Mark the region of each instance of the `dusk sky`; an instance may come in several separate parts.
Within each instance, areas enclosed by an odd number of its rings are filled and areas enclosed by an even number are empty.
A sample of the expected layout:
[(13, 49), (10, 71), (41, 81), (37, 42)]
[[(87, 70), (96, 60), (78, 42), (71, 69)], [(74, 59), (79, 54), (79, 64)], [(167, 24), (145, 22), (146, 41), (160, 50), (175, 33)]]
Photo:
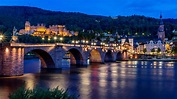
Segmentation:
[(164, 19), (165, 18), (177, 18), (177, 0), (0, 0), (0, 6), (29, 6), (36, 7), (48, 10), (56, 11), (69, 12), (79, 12), (91, 15), (96, 15), (111, 16), (115, 16), (122, 15), (120, 16), (138, 15), (142, 15), (157, 18), (159, 18), (160, 13), (162, 13)]

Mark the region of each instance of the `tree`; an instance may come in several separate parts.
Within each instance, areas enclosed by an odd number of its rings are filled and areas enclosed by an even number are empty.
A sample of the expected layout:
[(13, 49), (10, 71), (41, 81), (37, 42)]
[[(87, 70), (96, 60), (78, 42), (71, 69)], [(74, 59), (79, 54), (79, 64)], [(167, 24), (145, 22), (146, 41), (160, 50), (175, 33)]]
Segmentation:
[(151, 52), (153, 52), (154, 54), (155, 50), (154, 47), (153, 49), (152, 47)]
[(157, 53), (160, 53), (161, 51), (161, 49), (159, 47), (157, 50)]
[(145, 47), (143, 50), (144, 54), (148, 51), (147, 50)]
[(177, 54), (177, 46), (173, 46), (175, 47), (172, 47), (172, 52), (173, 54)]

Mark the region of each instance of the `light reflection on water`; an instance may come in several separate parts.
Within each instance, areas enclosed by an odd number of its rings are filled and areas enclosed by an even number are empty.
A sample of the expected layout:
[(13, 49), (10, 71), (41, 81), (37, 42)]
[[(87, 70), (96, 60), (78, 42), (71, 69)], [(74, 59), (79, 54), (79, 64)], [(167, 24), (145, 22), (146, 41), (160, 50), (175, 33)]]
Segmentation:
[[(27, 73), (20, 77), (16, 77), (0, 78), (0, 99), (6, 99), (9, 93), (15, 90), (24, 84), (26, 88), (30, 88), (31, 89), (37, 86), (48, 88), (54, 88), (59, 86), (59, 88), (68, 89), (70, 94), (78, 94), (80, 99), (118, 99), (116, 98), (125, 99), (173, 99), (177, 98), (177, 80), (176, 82), (177, 75), (176, 70), (177, 62), (148, 61), (125, 61), (117, 63), (95, 64), (89, 66), (84, 68), (77, 68), (67, 69), (63, 71), (54, 70), (46, 71), (42, 70), (39, 74), (40, 69), (39, 66), (34, 65), (36, 60), (30, 60), (25, 62), (31, 64), (25, 66), (26, 70), (35, 72), (36, 73)], [(31, 71), (29, 68), (33, 68)]]

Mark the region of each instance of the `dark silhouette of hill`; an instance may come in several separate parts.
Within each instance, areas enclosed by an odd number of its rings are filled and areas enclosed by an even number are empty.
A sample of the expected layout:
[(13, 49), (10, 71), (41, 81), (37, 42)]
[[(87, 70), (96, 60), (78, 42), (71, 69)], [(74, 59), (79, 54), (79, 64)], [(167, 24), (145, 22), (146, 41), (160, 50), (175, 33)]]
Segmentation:
[[(30, 21), (31, 25), (36, 25), (39, 23), (44, 23), (46, 26), (51, 25), (61, 24), (62, 25), (66, 25), (67, 29), (77, 31), (81, 31), (85, 30), (87, 32), (108, 32), (113, 33), (118, 32), (119, 34), (132, 35), (142, 36), (144, 33), (144, 36), (152, 36), (156, 35), (158, 26), (159, 26), (159, 19), (152, 18), (148, 17), (135, 15), (129, 16), (121, 16), (113, 17), (115, 18), (105, 16), (89, 15), (81, 13), (75, 12), (67, 12), (53, 11), (45, 10), (38, 8), (34, 7), (18, 6), (0, 6), (0, 31), (4, 32), (8, 31), (12, 31), (12, 30), (14, 26), (18, 29), (20, 29), (24, 28), (24, 24), (26, 20)], [(177, 19), (164, 19), (165, 28), (166, 32), (166, 35), (170, 37), (171, 33), (173, 29), (177, 29)]]

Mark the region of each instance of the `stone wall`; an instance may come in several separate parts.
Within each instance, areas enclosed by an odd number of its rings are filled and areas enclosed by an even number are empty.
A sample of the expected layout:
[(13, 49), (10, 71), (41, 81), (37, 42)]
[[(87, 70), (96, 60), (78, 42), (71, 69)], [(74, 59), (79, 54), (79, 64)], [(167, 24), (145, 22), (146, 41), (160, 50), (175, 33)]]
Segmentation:
[(20, 47), (11, 47), (10, 44), (5, 44), (5, 46), (4, 44), (1, 52), (2, 56), (1, 54), (2, 58), (1, 60), (2, 62), (2, 67), (1, 65), (0, 75), (3, 76), (11, 76), (22, 75), (24, 70), (23, 71), (24, 65), (24, 48)]

